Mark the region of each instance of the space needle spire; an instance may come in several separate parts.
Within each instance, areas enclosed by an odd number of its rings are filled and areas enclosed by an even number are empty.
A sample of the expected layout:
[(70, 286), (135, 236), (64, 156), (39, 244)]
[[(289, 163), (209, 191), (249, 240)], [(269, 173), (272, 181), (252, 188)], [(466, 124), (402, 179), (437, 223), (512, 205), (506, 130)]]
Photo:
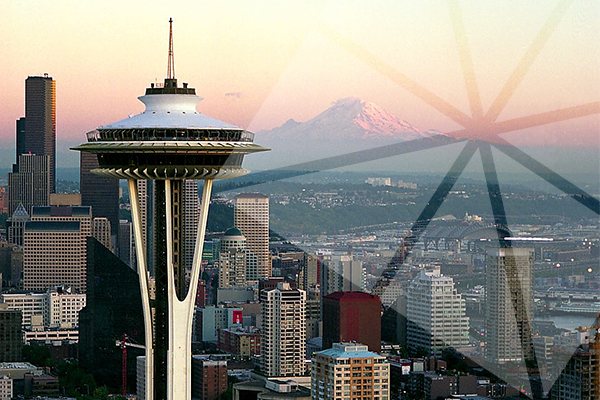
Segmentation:
[[(198, 112), (195, 107), (201, 99), (186, 82), (180, 88), (174, 76), (172, 26), (170, 18), (169, 58), (167, 76), (163, 86), (152, 84), (139, 99), (147, 106), (143, 113), (98, 128), (87, 134), (88, 141), (73, 149), (94, 154), (98, 157), (99, 167), (91, 172), (116, 179), (127, 179), (129, 187), (144, 323), (146, 353), (144, 375), (145, 382), (144, 399), (149, 400), (191, 400), (191, 341), (193, 314), (201, 270), (204, 239), (213, 180), (234, 178), (249, 173), (241, 166), (245, 155), (268, 150), (254, 143), (254, 134), (236, 126), (209, 117)], [(153, 221), (156, 234), (152, 250), (154, 260), (154, 300), (150, 299), (149, 271), (146, 259), (147, 250), (144, 239), (138, 180), (154, 180), (155, 211)], [(182, 228), (185, 218), (183, 181), (190, 179), (204, 181), (196, 241), (193, 251), (185, 247)], [(188, 281), (182, 259), (191, 254), (194, 260)]]
[(173, 21), (171, 17), (169, 20), (169, 41), (168, 56), (167, 79), (175, 79), (174, 57), (173, 46), (173, 34), (172, 25)]

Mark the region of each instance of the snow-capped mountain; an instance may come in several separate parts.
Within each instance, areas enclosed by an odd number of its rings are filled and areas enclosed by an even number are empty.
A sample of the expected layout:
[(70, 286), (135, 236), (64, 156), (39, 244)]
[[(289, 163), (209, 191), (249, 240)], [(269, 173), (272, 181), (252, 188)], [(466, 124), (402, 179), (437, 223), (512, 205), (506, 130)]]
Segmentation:
[(366, 102), (356, 98), (345, 98), (334, 102), (332, 106), (308, 121), (298, 122), (291, 119), (280, 126), (273, 129), (256, 132), (256, 142), (272, 150), (248, 160), (247, 166), (251, 169), (268, 169), (289, 166), (329, 157), (382, 147), (408, 141), (440, 135), (447, 139), (448, 137), (436, 131), (424, 131), (415, 127), (371, 102)]
[(371, 102), (366, 102), (356, 98), (345, 98), (334, 102), (332, 106), (315, 117), (305, 122), (301, 123), (291, 120), (278, 127), (271, 130), (258, 132), (259, 136), (266, 145), (281, 139), (307, 139), (330, 142), (341, 140), (346, 141), (350, 140), (386, 142), (390, 140), (396, 142), (416, 139), (435, 135), (440, 133), (433, 131), (423, 131), (413, 126), (404, 120), (391, 114), (382, 108)]

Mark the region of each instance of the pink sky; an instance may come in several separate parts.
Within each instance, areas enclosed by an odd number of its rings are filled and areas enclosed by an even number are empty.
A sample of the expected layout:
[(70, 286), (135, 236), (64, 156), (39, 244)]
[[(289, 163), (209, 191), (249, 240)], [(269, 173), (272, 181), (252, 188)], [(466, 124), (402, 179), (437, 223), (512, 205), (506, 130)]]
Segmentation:
[[(0, 139), (8, 145), (14, 140), (15, 120), (24, 115), (24, 81), (27, 76), (48, 73), (57, 81), (57, 139), (83, 142), (85, 132), (144, 110), (137, 98), (151, 82), (162, 81), (166, 73), (168, 18), (174, 19), (176, 77), (190, 83), (201, 97), (200, 112), (256, 131), (277, 126), (291, 118), (301, 121), (311, 118), (338, 99), (351, 96), (374, 102), (422, 129), (457, 130), (460, 125), (415, 96), (390, 75), (390, 71), (399, 72), (470, 117), (471, 113), (448, 2), (367, 1), (304, 2), (300, 5), (271, 0), (206, 2), (188, 1), (157, 2), (151, 1), (60, 1), (48, 6), (46, 1), (34, 0), (26, 2), (3, 2), (4, 22), (0, 27), (4, 42), (0, 89)], [(567, 10), (499, 116), (499, 121), (600, 101), (599, 10), (598, 1), (575, 1)], [(459, 1), (484, 113), (490, 107), (559, 2), (538, 0), (525, 2), (516, 0), (501, 2)], [(507, 134), (503, 137), (517, 143), (533, 142), (544, 145), (599, 146), (599, 116), (595, 115)], [(335, 40), (336, 34), (362, 50), (362, 57)]]

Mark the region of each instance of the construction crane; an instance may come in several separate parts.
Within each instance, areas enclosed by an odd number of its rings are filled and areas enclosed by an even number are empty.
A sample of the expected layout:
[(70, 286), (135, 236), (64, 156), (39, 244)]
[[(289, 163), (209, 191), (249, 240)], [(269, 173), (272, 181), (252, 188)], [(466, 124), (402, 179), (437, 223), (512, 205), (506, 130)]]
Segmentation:
[(122, 395), (126, 397), (127, 391), (127, 347), (132, 347), (141, 349), (145, 349), (145, 346), (129, 342), (127, 342), (128, 336), (124, 333), (121, 341), (116, 340), (116, 346), (120, 347), (122, 351)]

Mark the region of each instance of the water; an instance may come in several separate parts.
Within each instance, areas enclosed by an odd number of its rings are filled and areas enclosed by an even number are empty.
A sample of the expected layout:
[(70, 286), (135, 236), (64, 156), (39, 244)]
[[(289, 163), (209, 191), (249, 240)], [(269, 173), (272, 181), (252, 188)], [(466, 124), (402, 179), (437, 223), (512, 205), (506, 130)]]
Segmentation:
[(583, 315), (579, 314), (575, 315), (549, 315), (537, 315), (534, 319), (541, 321), (553, 321), (557, 328), (567, 329), (571, 331), (580, 326), (590, 327), (594, 325), (595, 319), (595, 314), (589, 314)]

